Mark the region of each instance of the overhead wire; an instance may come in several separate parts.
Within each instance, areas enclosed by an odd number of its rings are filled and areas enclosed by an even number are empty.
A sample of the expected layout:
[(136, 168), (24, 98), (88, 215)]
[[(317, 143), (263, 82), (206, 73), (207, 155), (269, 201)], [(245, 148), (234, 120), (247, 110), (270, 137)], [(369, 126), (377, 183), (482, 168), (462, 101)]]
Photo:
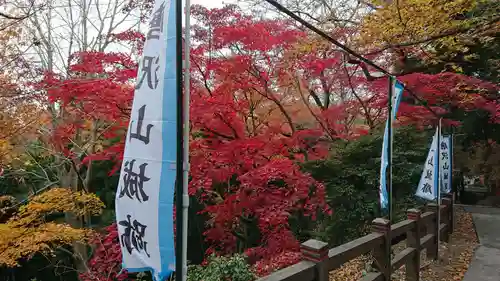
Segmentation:
[[(319, 35), (331, 43), (340, 48), (348, 54), (353, 56), (370, 66), (383, 73), (388, 76), (395, 76), (371, 60), (366, 58), (360, 54), (341, 43), (330, 36), (325, 32), (305, 20), (279, 3), (275, 0), (264, 0), (273, 6), (281, 12), (287, 15), (295, 20), (312, 31)], [(410, 89), (402, 83), (401, 83), (406, 91), (414, 98), (420, 103), (430, 112), (437, 118), (442, 117), (426, 104), (426, 102), (419, 97)]]
[[(393, 76), (391, 73), (371, 60), (366, 58), (360, 54), (350, 48), (344, 44), (333, 38), (324, 31), (318, 28), (312, 24), (308, 22), (295, 13), (291, 11), (279, 3), (275, 0), (264, 0), (273, 6), (278, 10), (283, 13), (287, 15), (309, 29), (322, 37), (328, 41), (341, 49), (346, 53), (358, 59), (368, 65), (388, 76)], [(416, 100), (422, 105), (430, 112), (436, 117), (440, 117), (440, 115), (434, 111), (431, 107), (408, 87), (402, 83), (401, 83), (406, 91)], [(65, 7), (65, 5), (62, 5), (58, 7)]]

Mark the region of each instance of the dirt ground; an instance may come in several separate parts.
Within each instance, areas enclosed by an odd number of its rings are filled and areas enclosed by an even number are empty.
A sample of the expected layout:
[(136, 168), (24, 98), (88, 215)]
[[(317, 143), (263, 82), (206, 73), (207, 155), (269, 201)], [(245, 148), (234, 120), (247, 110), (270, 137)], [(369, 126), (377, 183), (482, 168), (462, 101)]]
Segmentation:
[[(453, 281), (462, 280), (472, 258), (474, 251), (478, 244), (478, 240), (473, 223), (472, 216), (464, 211), (461, 207), (456, 207), (455, 214), (455, 228), (453, 234), (451, 235), (448, 243), (442, 242), (440, 244), (439, 258), (436, 260), (427, 260), (425, 250), (421, 252), (421, 281)], [(340, 268), (334, 271), (330, 272), (330, 281), (355, 281), (360, 279), (368, 272), (372, 270), (370, 266), (373, 260), (368, 254), (355, 259), (345, 264)], [(391, 279), (394, 281), (405, 281), (405, 271), (404, 267), (394, 272)], [(401, 242), (400, 244), (393, 246), (393, 252), (396, 253), (406, 248), (405, 242)]]

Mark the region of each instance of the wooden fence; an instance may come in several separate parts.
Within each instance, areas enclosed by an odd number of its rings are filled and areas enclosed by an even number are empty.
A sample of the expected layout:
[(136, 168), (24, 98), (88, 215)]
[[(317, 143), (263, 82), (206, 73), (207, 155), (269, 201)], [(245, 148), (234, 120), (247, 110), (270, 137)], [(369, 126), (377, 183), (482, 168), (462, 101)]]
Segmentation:
[[(338, 268), (348, 261), (367, 253), (372, 252), (378, 272), (370, 272), (359, 281), (389, 281), (392, 272), (406, 265), (406, 281), (420, 281), (420, 251), (426, 248), (427, 258), (437, 258), (438, 249), (437, 236), (437, 204), (427, 204), (424, 212), (417, 209), (411, 209), (407, 211), (407, 220), (391, 225), (388, 220), (377, 218), (372, 223), (372, 233), (329, 250), (327, 243), (312, 239), (300, 245), (303, 257), (303, 261), (278, 271), (268, 276), (259, 279), (256, 281), (329, 281), (329, 272)], [(452, 196), (445, 196), (442, 200), (440, 206), (441, 216), (439, 229), (440, 233), (440, 240), (447, 241), (450, 233), (452, 233), (454, 220)], [(406, 248), (391, 258), (391, 246), (403, 239), (407, 239)]]

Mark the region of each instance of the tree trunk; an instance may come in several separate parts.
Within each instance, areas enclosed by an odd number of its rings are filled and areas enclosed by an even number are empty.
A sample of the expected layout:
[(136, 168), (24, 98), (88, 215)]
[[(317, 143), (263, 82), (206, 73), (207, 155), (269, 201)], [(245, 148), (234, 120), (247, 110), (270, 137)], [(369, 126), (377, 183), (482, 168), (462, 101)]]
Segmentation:
[[(73, 191), (78, 191), (78, 178), (77, 173), (71, 165), (68, 171), (65, 166), (66, 165), (61, 165), (58, 172), (59, 180), (60, 178), (61, 187), (69, 188)], [(73, 242), (73, 254), (75, 266), (76, 269), (79, 273), (87, 271), (86, 262), (88, 257), (86, 245), (79, 242)], [(83, 222), (82, 218), (76, 216), (72, 213), (65, 213), (65, 222), (75, 228), (83, 228)]]

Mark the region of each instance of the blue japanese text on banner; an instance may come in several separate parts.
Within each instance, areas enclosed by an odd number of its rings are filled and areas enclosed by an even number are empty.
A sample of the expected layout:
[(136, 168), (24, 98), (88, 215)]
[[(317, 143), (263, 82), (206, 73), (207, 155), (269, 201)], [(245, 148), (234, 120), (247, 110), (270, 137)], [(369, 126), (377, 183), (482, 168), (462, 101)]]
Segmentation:
[(440, 151), (440, 169), (441, 181), (440, 179), (441, 191), (443, 193), (450, 193), (452, 184), (452, 152), (451, 147), (452, 145), (450, 136), (444, 136), (441, 138)]
[(176, 87), (177, 83), (176, 66), (176, 24), (175, 1), (167, 0), (156, 0), (153, 9), (142, 57), (140, 61), (129, 126), (126, 138), (124, 156), (115, 200), (116, 206), (116, 216), (124, 268), (130, 272), (151, 271), (155, 280), (163, 280), (175, 270), (175, 259), (173, 221), (173, 202), (176, 174), (176, 131)]

